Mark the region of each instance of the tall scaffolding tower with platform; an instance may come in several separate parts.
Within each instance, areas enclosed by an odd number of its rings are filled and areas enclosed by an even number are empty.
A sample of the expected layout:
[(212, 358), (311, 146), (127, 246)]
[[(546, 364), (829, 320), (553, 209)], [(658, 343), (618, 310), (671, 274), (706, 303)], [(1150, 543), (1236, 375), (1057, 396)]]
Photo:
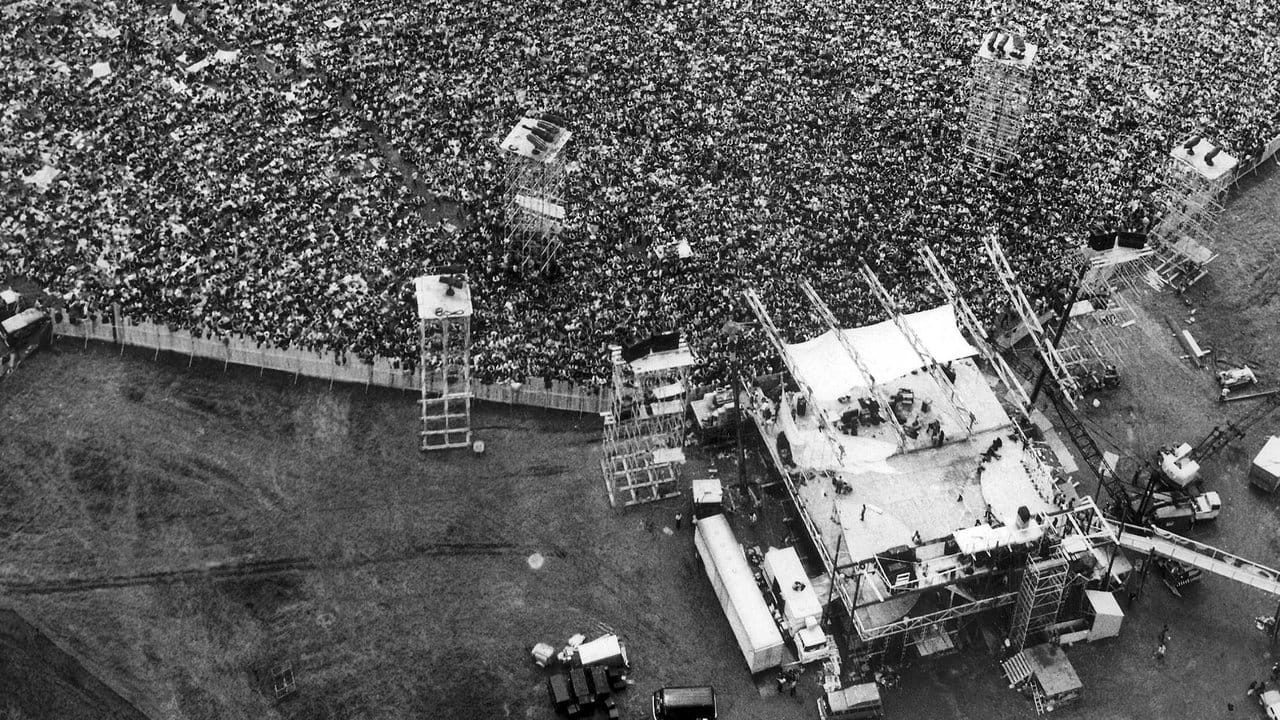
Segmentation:
[(566, 209), (564, 204), (565, 168), (562, 151), (572, 135), (561, 118), (548, 114), (524, 117), (510, 132), (501, 145), (508, 161), (505, 184), (506, 250), (513, 264), (538, 271), (544, 270), (551, 264), (563, 243), (562, 238), (566, 220)]
[(458, 269), (449, 268), (446, 273), (415, 278), (414, 282), (419, 324), (420, 354), (418, 371), (421, 394), (421, 449), (425, 451), (467, 447), (471, 444), (470, 323), (472, 312), (471, 288), (467, 276)]
[(981, 41), (972, 62), (973, 74), (969, 104), (962, 137), (963, 153), (966, 161), (985, 173), (999, 174), (1006, 165), (1016, 158), (1017, 147), (1022, 134), (1033, 85), (1033, 63), (1037, 50), (1036, 46), (1025, 41), (1020, 35), (991, 30)]
[(1218, 215), (1222, 211), (1221, 198), (1234, 177), (1238, 161), (1219, 146), (1199, 136), (1194, 136), (1170, 150), (1160, 194), (1164, 205), (1164, 212), (1151, 234), (1156, 257), (1155, 272), (1168, 284), (1181, 292), (1207, 274), (1206, 265), (1214, 259), (1212, 232)]
[(610, 502), (615, 509), (679, 496), (678, 467), (684, 461), (683, 449), (686, 433), (686, 399), (690, 384), (690, 375), (696, 359), (684, 340), (676, 334), (669, 334), (644, 343), (639, 349), (610, 346), (613, 371), (613, 403), (611, 411), (602, 413), (604, 432), (602, 470)]

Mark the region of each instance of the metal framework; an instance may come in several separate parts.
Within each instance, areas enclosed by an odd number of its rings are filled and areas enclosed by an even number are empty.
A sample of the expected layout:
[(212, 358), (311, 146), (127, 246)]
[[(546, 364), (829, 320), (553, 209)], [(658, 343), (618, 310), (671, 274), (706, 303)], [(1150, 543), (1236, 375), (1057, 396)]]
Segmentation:
[(991, 344), (989, 333), (972, 311), (964, 297), (930, 247), (922, 244), (917, 252), (944, 295), (952, 305), (961, 324), (969, 333), (971, 343), (977, 348), (984, 359), (994, 370), (998, 378), (1015, 398), (1019, 410), (1023, 416), (1029, 419), (1028, 411), (1030, 403), (1029, 396), (1004, 359)]
[(864, 627), (859, 620), (857, 614), (853, 614), (853, 622), (860, 638), (865, 641), (875, 640), (897, 634), (918, 630), (954, 619), (1010, 604), (1016, 600), (1019, 594), (1011, 592), (1004, 594), (989, 596), (924, 615), (904, 617), (898, 620), (875, 627)]
[(957, 415), (960, 423), (968, 433), (972, 433), (976, 417), (961, 401), (957, 390), (952, 382), (929, 352), (915, 332), (902, 316), (899, 304), (883, 285), (873, 271), (864, 262), (859, 268), (864, 280), (883, 309), (915, 351), (925, 370), (945, 394), (949, 405)]
[(665, 499), (679, 495), (677, 466), (684, 460), (682, 449), (686, 432), (686, 400), (694, 358), (683, 339), (676, 350), (657, 353), (629, 363), (623, 359), (621, 347), (610, 347), (613, 370), (613, 405), (610, 412), (602, 413), (604, 428), (602, 471), (611, 505), (623, 507)]
[(470, 322), (472, 312), (469, 283), (465, 274), (454, 273), (416, 278), (415, 285), (419, 314), (419, 338), (420, 342), (419, 381), (421, 392), (421, 449), (426, 451), (470, 446), (471, 440), (471, 398), (470, 367), (471, 345)]
[(786, 344), (768, 312), (756, 292), (751, 287), (743, 290), (744, 298), (749, 308), (757, 318), (770, 342), (783, 361), (784, 365), (803, 394), (810, 409), (816, 414), (820, 431), (834, 453), (837, 460), (843, 460), (845, 453), (844, 447), (833, 435), (835, 426), (830, 420), (821, 406), (815, 402), (811, 387), (786, 349)]
[(507, 251), (519, 265), (542, 271), (551, 263), (561, 247), (567, 212), (564, 203), (565, 167), (561, 151), (573, 133), (554, 122), (534, 117), (526, 117), (517, 124), (502, 145), (508, 163), (505, 180), (505, 215)]
[(1099, 364), (1107, 364), (1117, 367), (1124, 366), (1126, 354), (1136, 346), (1125, 330), (1137, 323), (1137, 316), (1132, 307), (1119, 290), (1112, 288), (1095, 288), (1092, 296), (1085, 299), (1093, 309), (1068, 318), (1068, 324), (1063, 341), (1057, 349), (1062, 356), (1066, 365), (1076, 373), (1097, 372)]
[(1026, 329), (1042, 360), (1060, 389), (1064, 400), (1074, 410), (1076, 406), (1075, 399), (1081, 395), (1081, 390), (1062, 357), (1045, 335), (1045, 329), (1022, 290), (995, 236), (985, 236), (982, 240), (983, 246), (1008, 296), (1015, 311)]
[(1067, 580), (1068, 562), (1059, 556), (1030, 562), (1025, 568), (1011, 625), (1010, 642), (1015, 649), (1022, 649), (1027, 637), (1050, 628), (1056, 622)]
[(842, 347), (855, 364), (868, 390), (885, 409), (889, 410), (885, 414), (898, 437), (899, 447), (904, 449), (908, 446), (906, 433), (892, 410), (892, 404), (883, 387), (879, 386), (859, 353), (844, 335), (833, 312), (807, 280), (802, 280), (800, 286), (819, 316), (834, 333)]
[(1164, 208), (1164, 213), (1150, 235), (1158, 258), (1153, 268), (1163, 280), (1180, 291), (1190, 287), (1207, 273), (1205, 266), (1215, 258), (1212, 235), (1217, 218), (1223, 208), (1220, 199), (1234, 177), (1234, 170), (1238, 163), (1234, 158), (1223, 153), (1215, 144), (1196, 136), (1172, 149), (1167, 162), (1160, 193)]
[(970, 98), (962, 139), (964, 154), (972, 164), (985, 172), (998, 173), (1000, 167), (1016, 158), (1017, 146), (1022, 134), (1033, 83), (1032, 64), (1037, 48), (1014, 35), (993, 31), (983, 38), (972, 61), (973, 75)]

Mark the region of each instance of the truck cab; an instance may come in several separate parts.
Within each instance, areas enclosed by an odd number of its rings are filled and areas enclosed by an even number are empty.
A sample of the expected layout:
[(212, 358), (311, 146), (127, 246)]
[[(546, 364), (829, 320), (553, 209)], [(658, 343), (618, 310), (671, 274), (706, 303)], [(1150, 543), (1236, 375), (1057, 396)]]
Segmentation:
[(797, 656), (801, 664), (824, 660), (829, 655), (832, 645), (821, 625), (823, 612), (821, 602), (813, 588), (794, 547), (772, 548), (765, 553), (762, 569), (772, 595), (774, 609), (782, 630), (790, 636)]
[(1149, 517), (1151, 523), (1165, 527), (1182, 524), (1189, 524), (1216, 519), (1220, 513), (1222, 506), (1220, 495), (1214, 490), (1196, 495), (1171, 495), (1160, 493), (1154, 494)]
[(1259, 704), (1263, 707), (1267, 717), (1270, 720), (1280, 720), (1280, 691), (1274, 690), (1267, 690), (1259, 695)]

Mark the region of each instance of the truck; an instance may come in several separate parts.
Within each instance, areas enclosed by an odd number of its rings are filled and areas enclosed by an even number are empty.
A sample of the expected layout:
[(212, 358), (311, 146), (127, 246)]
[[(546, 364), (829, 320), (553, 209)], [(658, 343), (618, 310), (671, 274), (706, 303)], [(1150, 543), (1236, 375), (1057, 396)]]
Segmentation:
[(770, 548), (764, 555), (762, 569), (772, 594), (779, 621), (784, 634), (791, 637), (799, 660), (803, 664), (826, 659), (832, 646), (821, 626), (823, 611), (820, 599), (813, 588), (794, 547)]
[(0, 379), (11, 372), (28, 356), (41, 347), (47, 347), (52, 339), (52, 323), (48, 313), (37, 307), (30, 307), (25, 298), (10, 289), (0, 291)]
[(744, 553), (726, 517), (721, 513), (695, 520), (694, 546), (696, 556), (705, 570), (751, 673), (757, 673), (782, 665), (785, 644)]
[[(1200, 522), (1216, 519), (1220, 513), (1222, 506), (1220, 495), (1215, 490), (1194, 495), (1187, 493), (1169, 493), (1157, 492), (1153, 493), (1147, 503), (1147, 521), (1158, 526), (1167, 527), (1177, 525), (1189, 525)], [(1142, 498), (1134, 498), (1134, 511), (1140, 510), (1142, 503)]]

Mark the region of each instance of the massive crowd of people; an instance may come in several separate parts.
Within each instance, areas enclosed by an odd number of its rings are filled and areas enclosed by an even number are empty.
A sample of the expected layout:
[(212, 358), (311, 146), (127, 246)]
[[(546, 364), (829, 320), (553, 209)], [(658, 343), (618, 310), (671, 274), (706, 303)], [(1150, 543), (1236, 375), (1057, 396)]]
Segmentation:
[[(1277, 133), (1280, 19), (1268, 3), (1062, 0), (960, 3), (926, 0), (812, 3), (795, 0), (595, 0), (386, 3), (201, 2), (176, 6), (107, 2), (11, 3), (0, 10), (0, 276), (27, 275), (64, 298), (68, 311), (85, 317), (111, 308), (210, 336), (241, 332), (265, 344), (417, 360), (411, 278), (433, 265), (464, 264), (475, 286), (474, 357), (477, 376), (491, 381), (544, 375), (597, 383), (607, 375), (606, 344), (665, 329), (683, 329), (703, 356), (703, 374), (721, 378), (738, 351), (749, 369), (764, 370), (773, 355), (759, 333), (734, 341), (719, 331), (728, 319), (745, 319), (739, 289), (755, 287), (788, 337), (803, 337), (820, 330), (796, 283), (808, 277), (847, 324), (884, 318), (855, 271), (866, 260), (906, 306), (923, 306), (941, 299), (913, 255), (916, 242), (930, 242), (985, 319), (1001, 313), (1003, 299), (977, 239), (996, 231), (1034, 302), (1047, 303), (1069, 282), (1077, 250), (1091, 231), (1148, 228), (1159, 209), (1155, 195), (1168, 148), (1197, 132), (1246, 157)], [(533, 277), (511, 266), (503, 225), (504, 160), (496, 143), (530, 109), (552, 110), (570, 119), (566, 203), (571, 217), (553, 274)], [(988, 177), (959, 161), (972, 58), (981, 34), (997, 27), (1022, 33), (1039, 47), (1032, 104), (1017, 163), (1003, 177)], [(401, 181), (406, 166), (434, 193), (463, 203), (467, 222), (451, 227), (425, 213), (430, 201)], [(692, 259), (657, 259), (648, 248), (684, 238), (695, 248)]]

